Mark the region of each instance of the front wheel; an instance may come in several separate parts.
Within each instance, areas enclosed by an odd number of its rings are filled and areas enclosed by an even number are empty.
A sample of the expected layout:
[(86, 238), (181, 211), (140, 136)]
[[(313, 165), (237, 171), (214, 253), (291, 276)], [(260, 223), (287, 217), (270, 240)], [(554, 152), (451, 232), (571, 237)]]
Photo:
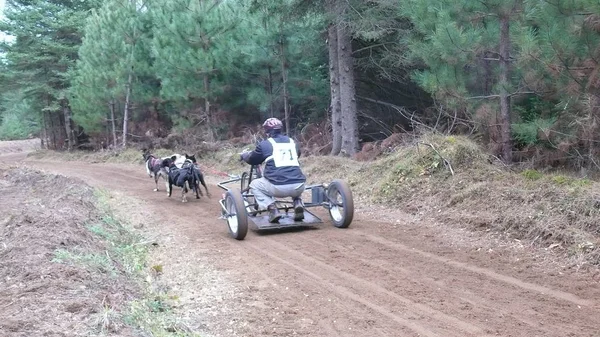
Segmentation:
[(345, 181), (336, 179), (327, 187), (327, 198), (330, 204), (329, 213), (332, 221), (337, 228), (346, 228), (352, 223), (354, 210), (352, 193), (349, 187)]
[(242, 176), (241, 177), (241, 190), (242, 192), (247, 191), (245, 190), (249, 188), (250, 180), (250, 176), (248, 172), (243, 172)]
[(243, 198), (240, 192), (236, 190), (230, 190), (226, 192), (225, 201), (225, 206), (227, 213), (227, 218), (226, 218), (230, 235), (237, 240), (243, 240), (247, 234), (248, 228), (248, 219)]

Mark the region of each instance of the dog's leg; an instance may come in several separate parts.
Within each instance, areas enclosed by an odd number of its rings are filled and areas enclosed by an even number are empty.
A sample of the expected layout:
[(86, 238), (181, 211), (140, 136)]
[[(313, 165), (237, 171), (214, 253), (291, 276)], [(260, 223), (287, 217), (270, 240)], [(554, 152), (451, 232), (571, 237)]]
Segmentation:
[(211, 195), (208, 189), (206, 184), (202, 173), (200, 173), (200, 181), (201, 183), (204, 187), (206, 191), (208, 197), (211, 197)]
[(182, 189), (182, 201), (183, 203), (187, 202), (187, 188), (184, 182), (184, 185)]
[(194, 186), (197, 197), (199, 200), (199, 196), (203, 196), (203, 193), (201, 189), (200, 188), (200, 180), (201, 174), (198, 169), (194, 169), (193, 174), (193, 186)]
[(154, 177), (156, 188), (155, 187), (154, 191), (159, 191), (158, 185), (158, 181), (159, 177), (156, 173)]
[(195, 195), (196, 199), (200, 199), (200, 195), (202, 194), (198, 186), (198, 181), (195, 174), (192, 174), (192, 175), (189, 181), (189, 185), (190, 185)]
[(153, 177), (152, 176), (150, 168), (150, 162), (148, 161), (146, 161), (146, 165), (147, 175), (148, 173), (149, 177)]

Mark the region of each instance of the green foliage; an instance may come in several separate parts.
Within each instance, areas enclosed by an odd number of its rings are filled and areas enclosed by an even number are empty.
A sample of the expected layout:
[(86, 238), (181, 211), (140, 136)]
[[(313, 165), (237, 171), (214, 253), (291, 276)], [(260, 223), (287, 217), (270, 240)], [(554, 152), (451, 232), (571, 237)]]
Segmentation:
[(539, 132), (542, 131), (550, 130), (556, 121), (556, 118), (542, 119), (544, 118), (539, 118), (534, 120), (526, 122), (512, 124), (512, 136), (515, 141), (517, 146), (522, 146), (531, 145), (540, 143)]
[(0, 140), (10, 140), (25, 139), (38, 133), (40, 129), (40, 124), (38, 119), (38, 115), (35, 111), (32, 103), (32, 99), (25, 98), (22, 93), (9, 91), (4, 94), (0, 103)]
[(557, 185), (574, 187), (576, 188), (580, 187), (584, 187), (592, 185), (592, 181), (588, 179), (585, 179), (575, 178), (563, 175), (555, 175), (551, 177), (551, 181)]
[[(80, 1), (9, 0), (4, 12), (6, 19), (0, 23), (0, 30), (12, 37), (11, 41), (0, 44), (0, 51), (3, 55), (2, 87), (0, 91), (0, 95), (20, 95), (27, 100), (28, 106), (20, 106), (28, 111), (15, 114), (20, 118), (23, 117), (25, 123), (31, 126), (30, 121), (42, 120), (41, 115), (64, 121), (63, 108), (68, 105), (67, 90), (69, 86), (68, 70), (74, 65), (81, 40), (83, 23), (90, 9), (98, 5), (97, 0)], [(49, 128), (48, 134), (54, 134), (54, 138), (66, 138), (66, 132), (64, 128)], [(21, 125), (17, 130), (26, 130), (29, 126)], [(34, 130), (16, 132), (19, 136)]]
[(543, 176), (544, 175), (540, 172), (536, 170), (533, 170), (529, 169), (522, 172), (521, 175), (525, 178), (533, 181), (541, 179)]
[[(132, 97), (141, 104), (155, 96), (151, 67), (152, 61), (150, 55), (151, 41), (150, 18), (146, 6), (140, 3), (126, 0), (108, 0), (87, 19), (85, 27), (85, 36), (79, 52), (79, 58), (75, 70), (69, 74), (72, 84), (70, 91), (73, 108), (73, 117), (75, 121), (89, 131), (97, 131), (102, 129), (109, 117), (109, 103), (114, 102), (124, 102), (130, 73), (133, 77)], [(122, 116), (118, 111), (116, 116)]]

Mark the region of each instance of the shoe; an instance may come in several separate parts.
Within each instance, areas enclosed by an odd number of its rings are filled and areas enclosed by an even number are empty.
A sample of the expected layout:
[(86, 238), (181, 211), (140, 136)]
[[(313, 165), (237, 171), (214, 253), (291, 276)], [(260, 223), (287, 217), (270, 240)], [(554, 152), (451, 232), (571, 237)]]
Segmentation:
[(274, 204), (268, 206), (269, 216), (269, 222), (272, 223), (278, 223), (282, 216), (277, 208)]
[(296, 198), (293, 203), (294, 209), (294, 221), (302, 221), (304, 218), (304, 207), (301, 199), (300, 198)]

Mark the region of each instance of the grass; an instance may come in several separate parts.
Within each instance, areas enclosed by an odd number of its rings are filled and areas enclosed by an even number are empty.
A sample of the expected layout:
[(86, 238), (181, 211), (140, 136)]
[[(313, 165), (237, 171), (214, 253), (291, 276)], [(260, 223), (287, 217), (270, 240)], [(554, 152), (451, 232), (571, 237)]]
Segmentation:
[(97, 206), (101, 214), (101, 221), (87, 225), (88, 230), (107, 247), (104, 252), (88, 252), (83, 246), (73, 250), (59, 249), (55, 251), (53, 262), (73, 264), (85, 269), (92, 273), (108, 273), (113, 277), (124, 276), (139, 288), (139, 296), (128, 303), (125, 309), (116, 308), (103, 302), (103, 310), (96, 314), (95, 321), (96, 325), (101, 332), (107, 332), (116, 331), (115, 326), (125, 324), (145, 332), (155, 337), (178, 337), (183, 336), (192, 337), (200, 335), (189, 331), (178, 319), (172, 309), (177, 297), (160, 290), (153, 285), (154, 277), (157, 273), (156, 266), (148, 267), (149, 243), (122, 221), (116, 218), (108, 203), (109, 193), (103, 190), (96, 190)]
[[(429, 134), (423, 136), (412, 144), (397, 148), (389, 154), (370, 162), (360, 162), (348, 158), (324, 156), (300, 157), (301, 165), (310, 183), (328, 182), (334, 179), (345, 179), (352, 188), (356, 201), (362, 204), (382, 204), (411, 213), (415, 208), (428, 213), (442, 222), (477, 230), (491, 230), (507, 234), (511, 238), (526, 240), (540, 247), (557, 246), (562, 247), (562, 252), (577, 259), (577, 263), (600, 265), (600, 201), (594, 192), (600, 190), (600, 184), (594, 181), (575, 177), (568, 174), (548, 173), (535, 170), (513, 171), (499, 164), (497, 160), (487, 155), (474, 141), (462, 136), (444, 136), (436, 134)], [(253, 146), (240, 146), (202, 153), (201, 164), (217, 170), (240, 175), (247, 167), (239, 162), (239, 152)], [(107, 153), (66, 155), (84, 160), (130, 163), (142, 163), (140, 150), (126, 150), (112, 156)], [(171, 154), (171, 151), (159, 150), (157, 154)], [(53, 157), (55, 153), (40, 154)]]

